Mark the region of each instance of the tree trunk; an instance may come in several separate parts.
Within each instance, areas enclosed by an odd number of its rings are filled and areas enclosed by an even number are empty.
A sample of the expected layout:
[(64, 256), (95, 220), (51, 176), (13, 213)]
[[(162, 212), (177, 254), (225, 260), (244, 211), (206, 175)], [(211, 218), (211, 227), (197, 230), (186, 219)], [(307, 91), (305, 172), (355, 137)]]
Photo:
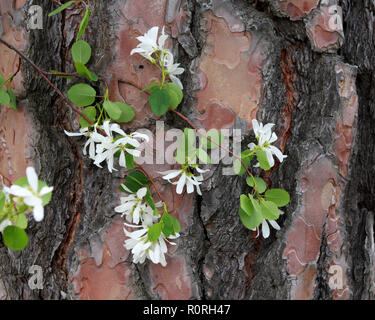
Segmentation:
[[(169, 211), (183, 222), (181, 237), (167, 258), (167, 268), (149, 263), (135, 265), (123, 245), (125, 239), (121, 219), (113, 208), (119, 201), (118, 187), (125, 175), (124, 170), (109, 174), (107, 170), (98, 168), (82, 152), (83, 140), (68, 138), (62, 130), (77, 131), (77, 119), (42, 78), (24, 61), (12, 84), (17, 94), (19, 112), (3, 106), (0, 111), (1, 169), (14, 180), (25, 175), (25, 168), (32, 164), (48, 184), (55, 186), (51, 203), (47, 207), (42, 223), (28, 222), (29, 245), (21, 252), (10, 251), (0, 241), (0, 299), (371, 299), (375, 298), (374, 231), (375, 184), (374, 175), (375, 151), (375, 73), (374, 2), (370, 0), (266, 0), (153, 0), (88, 0), (93, 12), (85, 38), (94, 49), (90, 67), (110, 83), (110, 97), (117, 101), (126, 101), (136, 109), (136, 118), (127, 128), (146, 128), (155, 133), (158, 119), (150, 112), (146, 97), (128, 82), (145, 87), (155, 75), (153, 66), (129, 51), (138, 44), (136, 38), (153, 26), (166, 26), (174, 53), (183, 67), (184, 100), (178, 109), (197, 125), (206, 129), (242, 129), (243, 148), (251, 141), (251, 119), (275, 123), (279, 147), (288, 158), (263, 177), (271, 187), (282, 187), (291, 194), (291, 201), (278, 221), (282, 229), (265, 240), (243, 227), (238, 215), (239, 195), (246, 191), (245, 177), (223, 174), (223, 169), (231, 167), (228, 156), (212, 168), (203, 185), (203, 195), (176, 195), (173, 187), (163, 182), (157, 172), (171, 167), (167, 165), (147, 165), (168, 202)], [(72, 71), (70, 51), (82, 13), (77, 9), (47, 18), (57, 4), (49, 0), (0, 2), (0, 36), (21, 50), (43, 70)], [(0, 44), (0, 72), (7, 77), (17, 70), (19, 59), (16, 53)], [(28, 28), (28, 10), (32, 4), (43, 8), (43, 30)], [(43, 289), (31, 289), (29, 267), (39, 265), (43, 271)], [(189, 127), (182, 120), (169, 113), (165, 116), (165, 129)], [(65, 93), (74, 81), (52, 77), (53, 83)], [(104, 93), (104, 85), (98, 82), (97, 89)]]

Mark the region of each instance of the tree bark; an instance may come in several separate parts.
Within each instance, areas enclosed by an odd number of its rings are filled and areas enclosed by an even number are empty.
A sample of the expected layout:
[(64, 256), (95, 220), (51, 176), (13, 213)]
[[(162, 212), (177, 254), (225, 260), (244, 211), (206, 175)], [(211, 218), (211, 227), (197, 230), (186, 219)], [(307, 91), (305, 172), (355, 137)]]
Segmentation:
[[(164, 26), (172, 38), (172, 50), (183, 67), (184, 100), (178, 109), (197, 125), (206, 129), (242, 129), (242, 148), (252, 140), (251, 119), (275, 123), (279, 147), (289, 158), (262, 176), (270, 186), (283, 188), (291, 194), (291, 201), (278, 221), (282, 229), (265, 239), (246, 229), (238, 217), (239, 196), (246, 191), (245, 177), (223, 174), (223, 169), (231, 166), (228, 156), (212, 168), (203, 185), (203, 196), (176, 195), (172, 187), (164, 183), (157, 171), (171, 166), (147, 165), (168, 203), (171, 213), (182, 221), (182, 232), (177, 248), (172, 250), (167, 259), (167, 268), (151, 264), (135, 265), (123, 245), (125, 238), (120, 217), (112, 210), (121, 197), (117, 189), (125, 176), (124, 170), (109, 174), (107, 170), (97, 168), (82, 152), (83, 140), (68, 138), (62, 130), (77, 130), (76, 117), (31, 66), (23, 61), (21, 70), (12, 84), (17, 93), (20, 112), (4, 107), (0, 108), (1, 170), (15, 179), (23, 176), (26, 165), (33, 164), (47, 184), (55, 186), (52, 201), (46, 208), (45, 217), (42, 223), (28, 222), (29, 245), (21, 252), (10, 251), (0, 241), (0, 299), (375, 299), (374, 232), (375, 183), (374, 176), (375, 150), (375, 73), (374, 2), (369, 0), (307, 1), (301, 6), (300, 1), (190, 0), (89, 0), (93, 13), (85, 38), (94, 50), (89, 66), (110, 84), (110, 98), (116, 101), (126, 101), (136, 109), (136, 119), (126, 129), (146, 128), (156, 133), (158, 120), (165, 120), (165, 129), (189, 127), (186, 123), (171, 112), (161, 119), (152, 116), (145, 96), (137, 92), (131, 81), (144, 88), (155, 75), (152, 65), (129, 53), (138, 44), (135, 38), (155, 25)], [(0, 5), (0, 35), (22, 50), (43, 70), (72, 71), (70, 51), (82, 13), (78, 8), (50, 18), (46, 15), (57, 7), (51, 0), (17, 1)], [(17, 68), (18, 56), (0, 44), (0, 73), (9, 75)], [(27, 30), (28, 12), (31, 3), (43, 8), (43, 30)], [(31, 289), (28, 284), (29, 268), (37, 264), (43, 269), (43, 289)], [(66, 92), (75, 80), (51, 78), (57, 87)], [(104, 92), (105, 86), (99, 81), (95, 88)], [(333, 269), (339, 282), (332, 286)]]

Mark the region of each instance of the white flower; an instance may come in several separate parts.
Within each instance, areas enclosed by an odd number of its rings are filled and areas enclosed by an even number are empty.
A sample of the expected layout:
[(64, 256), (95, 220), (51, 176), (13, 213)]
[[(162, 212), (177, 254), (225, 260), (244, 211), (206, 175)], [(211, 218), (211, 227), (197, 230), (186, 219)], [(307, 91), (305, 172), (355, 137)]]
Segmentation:
[[(278, 158), (281, 163), (287, 156), (282, 154), (282, 153), (277, 147), (270, 145), (277, 140), (277, 135), (273, 132), (272, 134), (272, 127), (275, 125), (271, 123), (264, 125), (255, 119), (253, 119), (252, 122), (254, 132), (256, 137), (258, 141), (258, 147), (262, 149), (262, 150), (266, 152), (268, 162), (271, 168), (275, 163), (273, 156), (274, 154)], [(247, 146), (251, 149), (249, 150), (254, 150), (257, 146), (253, 143), (251, 143)], [(258, 164), (255, 166), (259, 166), (259, 162)]]
[(105, 136), (97, 132), (93, 132), (91, 136), (93, 141), (97, 143), (96, 148), (96, 155), (92, 159), (94, 160), (94, 164), (101, 168), (103, 168), (100, 164), (106, 159), (108, 170), (111, 172), (116, 169), (114, 167), (114, 155), (117, 151), (114, 150), (114, 144), (115, 140), (113, 134), (113, 133), (117, 133), (124, 137), (127, 134), (123, 131), (118, 124), (111, 124), (109, 120), (105, 121), (101, 127), (107, 135)]
[[(175, 243), (169, 242), (166, 238), (162, 232), (158, 240), (151, 242), (148, 239), (148, 227), (142, 227), (142, 229), (132, 232), (128, 232), (124, 227), (124, 233), (130, 238), (125, 241), (124, 245), (127, 250), (131, 250), (133, 257), (133, 263), (145, 263), (146, 258), (150, 260), (156, 264), (160, 263), (164, 268), (167, 264), (165, 257), (165, 253), (167, 253), (167, 247), (166, 242), (170, 243), (171, 245), (175, 245)], [(179, 237), (179, 234), (168, 237), (170, 239), (175, 239)], [(126, 226), (133, 227), (137, 227), (132, 225), (125, 224)]]
[[(275, 230), (279, 231), (281, 229), (278, 223), (274, 220), (263, 219), (262, 224), (262, 235), (265, 239), (269, 237), (270, 233), (270, 229), (268, 225), (268, 222)], [(257, 238), (259, 235), (259, 227), (252, 229), (252, 231), (257, 231)], [(283, 211), (279, 209), (280, 215), (284, 214), (284, 212)]]
[(162, 30), (162, 35), (158, 39), (158, 33), (159, 27), (153, 27), (148, 31), (144, 35), (137, 38), (140, 42), (135, 49), (132, 50), (130, 54), (138, 53), (150, 61), (154, 63), (156, 61), (151, 57), (154, 53), (159, 51), (161, 52), (165, 51), (164, 46), (165, 42), (168, 37), (164, 32), (164, 26)]
[(91, 159), (94, 159), (95, 155), (95, 142), (96, 142), (93, 138), (92, 133), (97, 131), (96, 130), (97, 124), (95, 124), (94, 127), (94, 131), (90, 131), (89, 128), (89, 127), (82, 128), (81, 127), (80, 132), (74, 133), (75, 132), (72, 133), (65, 130), (64, 129), (65, 134), (72, 137), (77, 136), (84, 136), (88, 137), (88, 139), (85, 144), (83, 148), (83, 154), (86, 155), (87, 153), (87, 148), (89, 145), (89, 155)]
[(2, 233), (6, 227), (12, 225), (12, 222), (10, 220), (7, 219), (3, 220), (0, 224), (0, 232)]
[(44, 209), (42, 203), (42, 196), (43, 196), (53, 191), (53, 187), (44, 186), (39, 192), (38, 181), (38, 177), (33, 167), (28, 167), (26, 170), (26, 174), (29, 186), (23, 187), (17, 185), (13, 185), (9, 188), (5, 187), (7, 193), (11, 194), (17, 197), (21, 197), (26, 205), (33, 208), (33, 213), (35, 221), (41, 221), (44, 217)]
[(176, 76), (182, 74), (184, 71), (184, 69), (178, 66), (181, 65), (178, 63), (174, 64), (174, 59), (172, 54), (168, 54), (167, 56), (166, 54), (165, 65), (165, 66), (168, 72), (168, 74), (173, 83), (174, 83), (180, 87), (182, 90), (183, 88), (183, 86), (181, 82)]
[[(203, 179), (202, 173), (208, 172), (210, 170), (205, 170), (201, 169), (196, 165), (182, 165), (182, 168), (178, 170), (170, 170), (163, 172), (158, 172), (164, 176), (162, 178), (175, 185), (177, 185), (176, 190), (176, 194), (181, 194), (183, 190), (186, 184), (187, 193), (191, 193), (194, 192), (194, 187), (195, 185), (198, 195), (202, 195), (199, 185), (202, 183)], [(178, 181), (172, 182), (171, 180), (179, 176), (180, 174), (181, 176)], [(195, 169), (200, 175), (194, 176), (193, 169)]]
[[(136, 139), (143, 139), (149, 142), (149, 137), (146, 135), (138, 132), (134, 132), (130, 134), (126, 134), (119, 126), (118, 124), (110, 124), (109, 121), (105, 121), (102, 127), (108, 136), (104, 136), (98, 133), (94, 133), (92, 134), (94, 141), (98, 143), (96, 147), (96, 156), (92, 159), (94, 159), (94, 164), (99, 167), (103, 167), (99, 164), (106, 160), (108, 169), (111, 172), (118, 169), (114, 169), (114, 155), (119, 151), (119, 164), (123, 167), (127, 168), (126, 162), (126, 158), (125, 156), (127, 152), (135, 157), (139, 157), (141, 153), (140, 151), (136, 149), (140, 146), (140, 142)], [(113, 136), (113, 132), (119, 133), (121, 137), (118, 138)]]
[(147, 192), (147, 188), (144, 187), (139, 189), (136, 194), (131, 194), (126, 197), (121, 197), (121, 205), (116, 207), (115, 212), (122, 213), (122, 217), (126, 215), (126, 220), (131, 223), (137, 224), (141, 221), (143, 226), (151, 226), (157, 219), (158, 221), (159, 216), (155, 216), (153, 210), (148, 204), (144, 202), (144, 198)]

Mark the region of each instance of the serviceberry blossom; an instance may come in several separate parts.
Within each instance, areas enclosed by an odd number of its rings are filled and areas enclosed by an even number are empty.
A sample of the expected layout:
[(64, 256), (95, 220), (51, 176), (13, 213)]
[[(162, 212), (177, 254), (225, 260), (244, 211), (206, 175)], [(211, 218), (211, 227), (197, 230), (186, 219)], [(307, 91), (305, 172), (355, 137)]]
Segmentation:
[[(128, 232), (124, 227), (124, 233), (130, 238), (125, 241), (124, 245), (127, 250), (131, 250), (133, 257), (133, 263), (145, 263), (146, 258), (150, 260), (156, 264), (160, 263), (164, 268), (167, 264), (165, 256), (168, 250), (166, 243), (167, 242), (172, 245), (175, 245), (175, 243), (169, 242), (162, 232), (159, 239), (153, 242), (149, 241), (148, 236), (148, 227), (140, 227), (141, 229), (136, 231)], [(175, 239), (179, 237), (179, 234), (175, 234), (177, 235), (167, 237), (169, 239)], [(126, 226), (136, 228), (136, 226), (129, 225), (125, 223)]]
[(184, 69), (180, 67), (180, 63), (174, 63), (174, 59), (173, 55), (169, 50), (164, 47), (166, 41), (169, 36), (164, 33), (164, 28), (163, 26), (161, 34), (158, 40), (158, 35), (159, 27), (153, 27), (148, 31), (144, 35), (137, 38), (140, 42), (135, 49), (131, 50), (131, 55), (137, 53), (141, 55), (154, 64), (156, 64), (156, 61), (154, 57), (156, 57), (159, 63), (160, 67), (164, 74), (170, 77), (171, 81), (183, 89), (183, 86), (181, 82), (177, 77), (177, 75), (181, 75), (184, 71)]
[[(270, 233), (270, 229), (268, 223), (276, 230), (278, 231), (281, 229), (278, 223), (274, 220), (263, 219), (261, 226), (262, 230), (262, 235), (265, 239), (269, 237)], [(253, 231), (257, 231), (257, 238), (259, 235), (259, 230), (260, 226), (251, 230)], [(285, 213), (281, 210), (279, 210), (280, 214), (281, 215)]]
[(141, 42), (133, 49), (130, 54), (138, 53), (153, 63), (155, 63), (155, 59), (151, 56), (156, 52), (165, 50), (163, 49), (166, 40), (168, 36), (164, 34), (164, 27), (158, 42), (158, 33), (159, 27), (153, 27), (149, 30), (142, 36), (137, 37), (137, 40)]
[[(281, 163), (287, 156), (282, 154), (282, 153), (277, 147), (270, 145), (277, 140), (277, 136), (273, 131), (272, 133), (272, 128), (275, 124), (269, 123), (263, 126), (263, 124), (254, 119), (252, 121), (253, 128), (256, 138), (258, 142), (258, 146), (251, 142), (248, 146), (250, 150), (254, 150), (257, 147), (266, 152), (267, 156), (268, 164), (269, 162), (270, 167), (273, 167), (275, 163), (273, 156), (274, 154), (278, 158)], [(259, 167), (259, 163), (255, 165)]]
[[(181, 169), (177, 170), (170, 170), (163, 172), (158, 172), (163, 175), (163, 179), (175, 185), (177, 185), (176, 190), (176, 194), (181, 194), (185, 186), (188, 194), (194, 192), (194, 187), (196, 188), (198, 195), (202, 195), (199, 185), (203, 182), (203, 177), (202, 173), (208, 172), (209, 170), (200, 169), (196, 164), (186, 164), (182, 165)], [(200, 175), (195, 176), (193, 172), (195, 169)], [(179, 176), (181, 177), (176, 181), (172, 182), (171, 180), (176, 178)]]
[(44, 210), (42, 197), (53, 191), (53, 187), (44, 186), (39, 191), (39, 182), (38, 177), (33, 167), (28, 167), (26, 170), (26, 174), (28, 183), (28, 187), (22, 187), (17, 185), (13, 185), (9, 188), (4, 186), (4, 189), (7, 193), (17, 197), (21, 198), (24, 203), (28, 206), (32, 208), (33, 212), (34, 219), (39, 222), (44, 219)]
[[(114, 168), (115, 153), (119, 155), (119, 165), (123, 167), (127, 168), (126, 157), (127, 153), (135, 157), (139, 157), (141, 153), (137, 148), (140, 146), (140, 142), (136, 139), (141, 139), (149, 142), (149, 138), (147, 135), (137, 132), (126, 134), (117, 123), (112, 123), (108, 120), (101, 125), (95, 124), (92, 131), (88, 128), (83, 128), (79, 130), (81, 131), (76, 133), (64, 132), (69, 136), (84, 136), (89, 137), (83, 149), (83, 154), (86, 155), (87, 146), (89, 146), (89, 157), (93, 160), (95, 165), (102, 168), (101, 163), (105, 161), (110, 172), (118, 170)], [(105, 135), (97, 131), (98, 127), (105, 132)]]
[(174, 59), (172, 54), (169, 54), (166, 59), (166, 63), (167, 75), (170, 77), (171, 81), (177, 85), (182, 89), (183, 89), (183, 86), (181, 81), (175, 76), (180, 75), (184, 72), (184, 69), (180, 67), (179, 68), (180, 64), (178, 63), (174, 63)]
[(144, 198), (147, 193), (147, 188), (143, 187), (138, 190), (136, 194), (131, 194), (125, 197), (121, 197), (121, 205), (116, 207), (115, 212), (122, 213), (122, 217), (125, 216), (127, 221), (131, 223), (138, 224), (141, 222), (143, 226), (149, 227), (159, 219), (160, 215), (156, 216), (154, 214), (154, 210), (146, 203)]
[(97, 124), (94, 125), (94, 130), (90, 131), (89, 127), (81, 128), (79, 132), (75, 133), (76, 132), (69, 132), (65, 130), (64, 129), (65, 134), (71, 137), (83, 136), (88, 137), (88, 139), (85, 144), (83, 148), (83, 154), (86, 155), (87, 153), (87, 147), (89, 147), (89, 157), (94, 160), (95, 154), (95, 141), (92, 136), (92, 133), (97, 131), (96, 130)]

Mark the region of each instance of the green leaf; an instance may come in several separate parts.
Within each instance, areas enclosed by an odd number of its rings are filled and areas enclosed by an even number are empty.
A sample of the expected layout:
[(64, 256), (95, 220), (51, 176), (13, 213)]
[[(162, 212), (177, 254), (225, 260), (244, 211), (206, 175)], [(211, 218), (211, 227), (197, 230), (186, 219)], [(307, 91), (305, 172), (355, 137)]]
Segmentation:
[(261, 150), (258, 150), (256, 153), (257, 159), (259, 163), (261, 168), (266, 171), (270, 169), (270, 166), (267, 159), (267, 155), (265, 151)]
[(209, 156), (206, 152), (206, 151), (200, 148), (196, 150), (196, 154), (198, 158), (202, 163), (206, 164), (210, 164), (211, 162), (211, 160)]
[(149, 187), (147, 187), (147, 191), (145, 197), (146, 202), (149, 204), (151, 208), (155, 210), (156, 208), (156, 206), (150, 191)]
[(7, 86), (7, 92), (10, 98), (10, 102), (9, 104), (13, 110), (18, 111), (17, 106), (16, 98), (15, 93), (11, 90), (9, 86)]
[[(140, 188), (146, 185), (149, 181), (149, 179), (145, 176), (143, 172), (139, 171), (133, 171), (126, 176), (124, 184), (129, 190), (133, 193), (137, 192)], [(130, 193), (124, 189), (120, 187), (120, 190), (126, 193)]]
[[(263, 179), (258, 177), (254, 177), (254, 178), (257, 188), (258, 193), (263, 193), (267, 188), (267, 186)], [(254, 182), (252, 177), (247, 177), (246, 180), (247, 184), (251, 187), (254, 187)]]
[(125, 156), (126, 165), (127, 169), (134, 169), (135, 167), (134, 156), (128, 153), (126, 153)]
[(179, 143), (176, 151), (176, 155), (175, 157), (177, 162), (181, 164), (185, 164), (186, 162), (191, 163), (193, 163), (197, 154), (195, 146), (196, 137), (194, 129), (186, 128), (184, 129), (184, 133), (179, 139)]
[(10, 101), (10, 98), (7, 92), (2, 88), (0, 88), (0, 105), (4, 105), (5, 106), (9, 105)]
[(129, 105), (125, 103), (121, 102), (113, 102), (118, 108), (119, 110), (120, 108), (121, 113), (118, 119), (116, 119), (117, 122), (122, 123), (126, 123), (132, 121), (135, 117), (135, 113), (132, 107)]
[(28, 237), (26, 233), (22, 228), (15, 226), (8, 226), (4, 229), (3, 234), (3, 240), (5, 244), (8, 248), (12, 250), (17, 251), (24, 249), (27, 245), (28, 241)]
[[(14, 182), (14, 185), (17, 185), (23, 187), (28, 187), (29, 185), (28, 181), (26, 177), (23, 177)], [(47, 205), (50, 201), (52, 197), (52, 192), (49, 193), (42, 196), (42, 204), (43, 206)], [(48, 186), (44, 181), (40, 180), (38, 180), (38, 192), (44, 187)]]
[(140, 91), (140, 92), (149, 91), (153, 91), (151, 90), (158, 86), (160, 86), (160, 83), (159, 82), (155, 80), (156, 81), (154, 81), (141, 90)]
[(68, 1), (68, 2), (64, 4), (55, 10), (50, 13), (49, 14), (48, 16), (50, 17), (55, 15), (61, 12), (73, 4), (76, 1)]
[(0, 213), (3, 209), (5, 204), (6, 198), (4, 193), (0, 190)]
[(68, 97), (72, 103), (78, 106), (83, 107), (91, 105), (95, 100), (96, 97), (96, 93), (95, 89), (91, 87), (92, 86), (85, 84), (81, 83), (73, 86), (69, 89), (68, 93)]
[(86, 10), (83, 20), (81, 22), (77, 36), (76, 41), (77, 41), (81, 38), (85, 31), (88, 24), (91, 13), (91, 12), (87, 7)]
[[(207, 132), (206, 136), (210, 138), (210, 139), (218, 144), (221, 144), (223, 139), (223, 136), (221, 132), (215, 129), (212, 129)], [(200, 143), (201, 147), (208, 149), (214, 149), (218, 147), (217, 145), (209, 140), (205, 137), (201, 137), (200, 139)]]
[(257, 227), (262, 223), (263, 219), (262, 215), (258, 211), (254, 211), (253, 214), (249, 216), (245, 211), (240, 208), (239, 207), (239, 211), (238, 211), (240, 218), (241, 221), (245, 227), (251, 230)]
[[(236, 159), (233, 164), (233, 168), (235, 173), (238, 175), (243, 175), (246, 171), (246, 170), (239, 159)], [(248, 155), (251, 153), (251, 150), (246, 150), (241, 153), (241, 157), (243, 162), (246, 166), (248, 168), (250, 164), (252, 157)]]
[(288, 192), (284, 190), (280, 189), (270, 189), (272, 190), (268, 190), (265, 194), (265, 199), (274, 203), (279, 207), (282, 207), (286, 205), (290, 202), (290, 196)]
[(240, 197), (240, 207), (247, 215), (251, 216), (254, 212), (254, 208), (250, 199), (246, 195), (242, 194)]
[[(95, 107), (91, 106), (89, 106), (82, 110), (82, 114), (86, 116), (91, 122), (95, 123), (97, 112)], [(81, 126), (81, 128), (89, 127), (92, 125), (80, 116), (78, 120)]]
[(116, 120), (119, 118), (120, 118), (122, 112), (121, 111), (120, 107), (115, 103), (108, 100), (106, 100), (105, 102), (104, 100), (103, 106), (106, 112), (107, 112), (111, 119)]
[(22, 229), (26, 229), (27, 227), (27, 218), (25, 214), (24, 213), (20, 213), (12, 219), (11, 220), (16, 226)]
[(171, 98), (168, 90), (169, 89), (156, 87), (151, 92), (149, 96), (149, 101), (150, 107), (153, 113), (157, 116), (161, 116), (165, 114), (168, 110), (168, 109), (171, 104)]
[(160, 222), (155, 224), (148, 229), (148, 240), (151, 242), (157, 241), (159, 238), (161, 234), (162, 230), (162, 224)]
[(0, 87), (3, 85), (5, 80), (4, 79), (1, 73), (0, 74)]
[(168, 91), (170, 98), (170, 103), (169, 107), (176, 109), (181, 102), (183, 98), (183, 93), (179, 86), (173, 83), (166, 83), (164, 87)]
[(280, 214), (279, 210), (276, 204), (270, 201), (260, 201), (260, 206), (261, 212), (264, 218), (270, 220), (277, 220)]
[(181, 227), (180, 223), (177, 218), (174, 217), (170, 215), (167, 211), (165, 205), (164, 208), (164, 212), (160, 222), (162, 225), (162, 231), (165, 236), (168, 237), (177, 233), (180, 233), (181, 229)]
[(72, 55), (74, 62), (79, 62), (85, 65), (90, 59), (91, 55), (91, 47), (87, 42), (83, 40), (79, 40), (73, 44), (71, 52), (72, 52)]
[(87, 69), (87, 67), (83, 64), (79, 62), (75, 62), (75, 66), (76, 70), (79, 75), (83, 76), (89, 80), (96, 81), (98, 81), (98, 78), (96, 74)]

